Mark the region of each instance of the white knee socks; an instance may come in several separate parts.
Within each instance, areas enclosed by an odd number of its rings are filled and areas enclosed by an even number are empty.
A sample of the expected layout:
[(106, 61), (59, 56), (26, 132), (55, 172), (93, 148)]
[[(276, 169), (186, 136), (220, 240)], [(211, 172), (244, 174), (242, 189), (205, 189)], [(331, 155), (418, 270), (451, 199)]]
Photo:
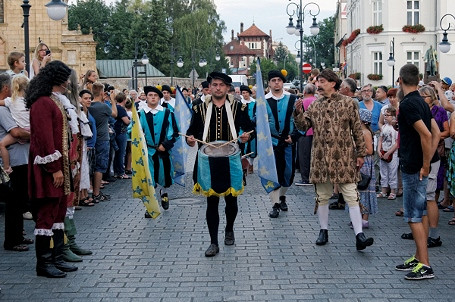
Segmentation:
[(318, 212), (317, 210), (320, 226), (320, 228), (323, 229), (327, 230), (328, 228), (328, 224), (329, 208), (329, 204), (324, 204), (326, 205), (319, 205), (318, 208)]
[(360, 211), (360, 207), (359, 206), (355, 206), (353, 207), (349, 207), (349, 213), (353, 227), (354, 231), (356, 235), (362, 232), (362, 215)]

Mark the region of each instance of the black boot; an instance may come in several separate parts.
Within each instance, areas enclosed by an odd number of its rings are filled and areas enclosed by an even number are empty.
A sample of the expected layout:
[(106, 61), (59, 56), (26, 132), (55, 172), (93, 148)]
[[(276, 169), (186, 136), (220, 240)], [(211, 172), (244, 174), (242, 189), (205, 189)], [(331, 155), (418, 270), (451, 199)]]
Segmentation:
[(52, 254), (55, 267), (64, 272), (72, 272), (77, 270), (78, 268), (75, 266), (70, 265), (66, 263), (63, 259), (64, 255), (63, 253), (64, 247), (64, 232), (65, 231), (56, 229), (57, 230), (53, 230), (54, 235), (53, 236), (54, 246)]
[(366, 248), (367, 246), (371, 246), (373, 244), (374, 240), (373, 238), (366, 238), (364, 233), (362, 232), (356, 235), (356, 246), (357, 250), (362, 250)]
[(37, 262), (36, 268), (37, 276), (42, 276), (50, 278), (61, 278), (66, 277), (66, 273), (62, 271), (55, 267), (53, 263), (52, 257), (52, 253), (50, 248), (50, 244), (51, 236), (45, 236), (37, 235), (35, 241), (36, 252)]
[(161, 204), (164, 210), (168, 210), (169, 208), (169, 200), (168, 195), (169, 194), (165, 193), (161, 195)]
[(328, 230), (326, 229), (321, 229), (317, 240), (316, 241), (316, 245), (325, 245), (328, 241)]
[(277, 218), (279, 216), (280, 208), (280, 204), (276, 203), (275, 203), (273, 207), (271, 212), (269, 212), (269, 217), (272, 218)]
[(286, 203), (286, 196), (281, 196), (279, 197), (280, 201), (280, 209), (283, 211), (288, 211), (288, 207)]

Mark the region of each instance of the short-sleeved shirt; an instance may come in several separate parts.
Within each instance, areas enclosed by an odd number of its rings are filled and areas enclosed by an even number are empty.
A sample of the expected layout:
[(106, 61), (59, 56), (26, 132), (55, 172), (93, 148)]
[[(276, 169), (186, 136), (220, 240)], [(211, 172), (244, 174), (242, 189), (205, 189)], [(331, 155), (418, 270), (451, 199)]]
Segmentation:
[[(11, 167), (19, 166), (28, 164), (28, 161), (30, 144), (28, 143), (22, 144), (16, 143), (7, 147), (10, 157), (10, 163)], [(16, 123), (12, 117), (9, 109), (3, 106), (0, 106), (0, 140), (4, 138), (12, 129), (17, 127)]]
[(121, 105), (116, 105), (117, 107), (117, 112), (118, 110), (116, 121), (114, 125), (114, 129), (117, 135), (121, 134), (122, 133), (126, 133), (127, 127), (127, 125), (123, 122), (122, 118), (124, 117), (128, 117), (128, 115), (124, 107), (120, 106)]
[(414, 174), (419, 172), (423, 165), (423, 153), (421, 143), (420, 136), (413, 126), (417, 121), (422, 120), (430, 132), (431, 130), (431, 122), (432, 116), (429, 107), (420, 95), (418, 91), (414, 91), (407, 94), (400, 103), (398, 119), (400, 138), (400, 158), (401, 170), (405, 173), (410, 174)]
[(92, 137), (86, 140), (88, 149), (89, 148), (94, 148), (96, 143), (97, 134), (96, 127), (96, 122), (92, 115), (88, 112), (87, 118), (88, 118), (91, 131), (92, 131)]
[(97, 141), (110, 141), (109, 132), (109, 118), (111, 117), (112, 111), (106, 104), (99, 102), (93, 102), (88, 109), (90, 113), (94, 118), (96, 123), (97, 137)]

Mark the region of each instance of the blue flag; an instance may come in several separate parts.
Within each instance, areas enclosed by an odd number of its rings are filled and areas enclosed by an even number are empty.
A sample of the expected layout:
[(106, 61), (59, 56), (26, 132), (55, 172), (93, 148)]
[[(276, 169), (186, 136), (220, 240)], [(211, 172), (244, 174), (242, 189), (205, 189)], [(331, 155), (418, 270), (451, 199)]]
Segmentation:
[(276, 166), (273, 149), (269, 125), (269, 121), (261, 71), (259, 58), (257, 59), (256, 82), (257, 87), (256, 96), (256, 121), (257, 143), (258, 173), (258, 175), (261, 179), (261, 183), (267, 193), (268, 193), (279, 187), (278, 178), (276, 170)]
[[(177, 139), (174, 146), (171, 150), (171, 159), (174, 166), (174, 173), (173, 177), (175, 182), (180, 185), (185, 186), (185, 168), (188, 151), (189, 146), (186, 143), (186, 139)], [(191, 117), (191, 112), (179, 87), (177, 86), (176, 92), (174, 114), (177, 124), (181, 133), (186, 133), (190, 123)]]

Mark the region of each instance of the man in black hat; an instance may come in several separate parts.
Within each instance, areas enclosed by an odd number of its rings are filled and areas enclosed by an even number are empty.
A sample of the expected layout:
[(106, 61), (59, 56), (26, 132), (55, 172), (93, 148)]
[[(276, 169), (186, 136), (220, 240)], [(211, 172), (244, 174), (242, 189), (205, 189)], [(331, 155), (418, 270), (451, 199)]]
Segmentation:
[[(256, 150), (256, 140), (254, 139), (246, 144), (245, 143), (242, 150), (244, 154), (250, 154), (246, 158), (242, 159), (242, 164), (245, 163), (244, 167), (244, 178), (247, 173), (252, 174), (254, 169), (253, 165), (254, 159), (257, 155)], [(248, 111), (248, 115), (251, 121), (255, 121), (256, 108), (255, 104), (255, 100), (251, 97), (252, 93), (251, 89), (245, 85), (240, 85), (241, 97), (241, 103), (247, 105)]]
[[(171, 150), (174, 145), (176, 138), (174, 134), (173, 127), (175, 123), (174, 116), (171, 110), (160, 105), (160, 100), (164, 94), (157, 88), (153, 86), (145, 86), (144, 89), (147, 99), (147, 106), (139, 111), (139, 118), (144, 134), (148, 149), (149, 169), (152, 176), (154, 187), (160, 186), (159, 192), (161, 197), (161, 204), (164, 210), (169, 209), (169, 200), (167, 190), (174, 182), (173, 177), (173, 165), (170, 156)], [(151, 218), (150, 214), (146, 210), (145, 218)]]
[(279, 186), (269, 193), (270, 198), (273, 204), (272, 210), (268, 216), (272, 218), (277, 218), (280, 211), (288, 211), (285, 194), (293, 182), (295, 171), (296, 143), (300, 135), (294, 124), (294, 120), (292, 114), (297, 96), (283, 90), (283, 85), (286, 80), (285, 76), (279, 70), (273, 70), (268, 73), (268, 77), (270, 92), (265, 96), (268, 105), (267, 108), (269, 119), (269, 123), (276, 165)]
[[(204, 81), (201, 83), (202, 91), (201, 89), (202, 94), (200, 97), (196, 98), (193, 102), (193, 106), (197, 105), (205, 101), (205, 97), (210, 94), (209, 81)], [(208, 78), (209, 80), (209, 77)]]
[(175, 100), (172, 96), (172, 91), (171, 87), (167, 85), (163, 85), (161, 90), (162, 92), (163, 97), (161, 99), (160, 103), (162, 107), (170, 109), (172, 111), (174, 111), (175, 105)]
[[(227, 95), (232, 79), (225, 74), (217, 72), (211, 72), (208, 78), (211, 94), (206, 96), (205, 101), (193, 106), (193, 114), (190, 125), (187, 131), (187, 137), (186, 141), (189, 146), (194, 146), (197, 139), (208, 143), (221, 140), (226, 141), (237, 139), (244, 143), (249, 140), (253, 133), (246, 133), (254, 129), (254, 126), (248, 118), (246, 106)], [(219, 196), (224, 196), (226, 204), (225, 210), (226, 216), (225, 241), (225, 245), (233, 245), (235, 241), (233, 226), (238, 211), (237, 200), (237, 196), (243, 192), (243, 185), (240, 181), (240, 189), (229, 183), (229, 180), (239, 175), (232, 176), (229, 168), (230, 162), (225, 165), (216, 164), (217, 166), (205, 168), (207, 171), (198, 170), (198, 159), (195, 164), (195, 172), (193, 175), (195, 183), (193, 191), (207, 196), (207, 206), (206, 215), (207, 223), (211, 239), (211, 244), (205, 253), (205, 257), (213, 257), (219, 252), (218, 239), (219, 214), (218, 212)], [(214, 184), (210, 190), (205, 191), (199, 182), (202, 175), (210, 175), (211, 184)], [(241, 129), (245, 132), (241, 136), (237, 136)], [(222, 171), (229, 171), (230, 174), (221, 173)], [(224, 190), (227, 182), (228, 189)], [(218, 173), (209, 173), (217, 170)], [(199, 148), (203, 145), (199, 143)], [(241, 166), (240, 168), (240, 178), (241, 176)]]

